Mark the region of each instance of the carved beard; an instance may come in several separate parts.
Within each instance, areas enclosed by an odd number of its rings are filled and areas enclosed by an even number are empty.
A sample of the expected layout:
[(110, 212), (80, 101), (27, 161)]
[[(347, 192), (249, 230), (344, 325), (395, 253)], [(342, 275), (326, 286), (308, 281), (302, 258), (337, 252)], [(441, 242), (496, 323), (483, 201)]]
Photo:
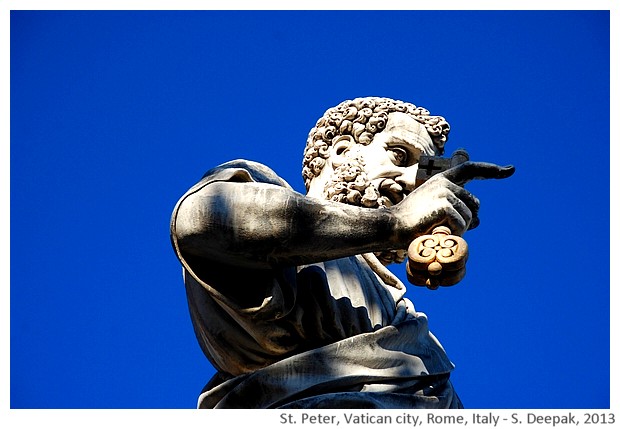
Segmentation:
[[(325, 185), (325, 195), (327, 199), (351, 205), (372, 208), (388, 207), (402, 200), (402, 193), (395, 192), (393, 186), (397, 183), (390, 179), (381, 179), (374, 183), (369, 180), (365, 172), (363, 159), (359, 156), (354, 156), (336, 168), (332, 177)], [(376, 256), (382, 264), (387, 266), (391, 263), (401, 263), (405, 260), (407, 253), (406, 249), (375, 252)]]

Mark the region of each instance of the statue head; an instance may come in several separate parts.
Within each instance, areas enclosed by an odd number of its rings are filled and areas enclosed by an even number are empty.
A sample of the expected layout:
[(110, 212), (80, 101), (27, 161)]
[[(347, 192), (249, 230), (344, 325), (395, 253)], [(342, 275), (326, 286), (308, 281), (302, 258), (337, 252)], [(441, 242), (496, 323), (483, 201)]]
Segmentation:
[[(356, 151), (351, 150), (355, 145), (366, 146), (370, 145), (377, 134), (381, 134), (387, 127), (392, 129), (400, 127), (409, 128), (411, 136), (415, 135), (414, 141), (409, 142), (414, 146), (415, 150), (425, 154), (436, 155), (443, 154), (450, 128), (444, 117), (431, 115), (427, 109), (405, 102), (388, 98), (374, 97), (366, 97), (345, 101), (326, 111), (309, 133), (304, 154), (302, 174), (307, 191), (315, 179), (319, 178), (329, 160), (335, 156), (352, 158)], [(370, 160), (366, 159), (362, 163)]]
[(389, 206), (400, 202), (414, 187), (418, 161), (421, 155), (438, 155), (443, 154), (450, 127), (443, 117), (433, 116), (425, 109), (412, 104), (387, 98), (369, 97), (345, 101), (327, 111), (310, 132), (304, 154), (302, 173), (309, 196), (372, 208)]

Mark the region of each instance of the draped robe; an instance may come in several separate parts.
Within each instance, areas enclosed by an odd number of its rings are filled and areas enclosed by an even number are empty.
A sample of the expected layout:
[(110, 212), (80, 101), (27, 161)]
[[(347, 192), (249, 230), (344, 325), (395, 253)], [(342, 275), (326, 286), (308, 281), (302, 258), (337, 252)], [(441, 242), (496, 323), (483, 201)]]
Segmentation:
[[(448, 378), (453, 366), (439, 342), (429, 331), (426, 314), (417, 311), (401, 290), (386, 285), (359, 255), (301, 266), (274, 266), (269, 269), (247, 269), (185, 253), (180, 249), (177, 237), (178, 210), (188, 196), (201, 193), (214, 182), (263, 183), (291, 188), (265, 165), (237, 159), (208, 171), (177, 203), (171, 219), (171, 237), (174, 250), (182, 265), (188, 303), (193, 326), (201, 349), (217, 371), (198, 398), (198, 408), (462, 408), (461, 403)], [(231, 204), (226, 209), (234, 210), (234, 201), (223, 196), (219, 204)]]

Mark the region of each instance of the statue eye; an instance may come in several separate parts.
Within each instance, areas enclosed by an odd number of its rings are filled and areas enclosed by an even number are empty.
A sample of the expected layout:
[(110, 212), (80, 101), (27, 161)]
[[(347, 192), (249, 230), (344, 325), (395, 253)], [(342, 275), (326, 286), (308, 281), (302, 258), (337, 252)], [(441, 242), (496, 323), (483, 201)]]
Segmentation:
[(407, 151), (402, 148), (398, 147), (389, 147), (388, 150), (389, 155), (393, 163), (398, 166), (407, 166), (408, 160), (408, 155)]

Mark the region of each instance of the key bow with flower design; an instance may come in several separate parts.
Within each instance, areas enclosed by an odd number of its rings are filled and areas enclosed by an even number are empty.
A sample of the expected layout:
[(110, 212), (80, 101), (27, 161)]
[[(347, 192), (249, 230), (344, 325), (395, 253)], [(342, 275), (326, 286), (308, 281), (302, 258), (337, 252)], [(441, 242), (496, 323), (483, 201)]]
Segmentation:
[(466, 241), (459, 236), (451, 235), (450, 228), (443, 226), (439, 226), (434, 229), (430, 235), (423, 235), (414, 240), (408, 248), (407, 275), (409, 282), (418, 286), (425, 286), (430, 289), (436, 289), (440, 286), (451, 286), (459, 282), (465, 276), (465, 266), (468, 256), (468, 247)]

